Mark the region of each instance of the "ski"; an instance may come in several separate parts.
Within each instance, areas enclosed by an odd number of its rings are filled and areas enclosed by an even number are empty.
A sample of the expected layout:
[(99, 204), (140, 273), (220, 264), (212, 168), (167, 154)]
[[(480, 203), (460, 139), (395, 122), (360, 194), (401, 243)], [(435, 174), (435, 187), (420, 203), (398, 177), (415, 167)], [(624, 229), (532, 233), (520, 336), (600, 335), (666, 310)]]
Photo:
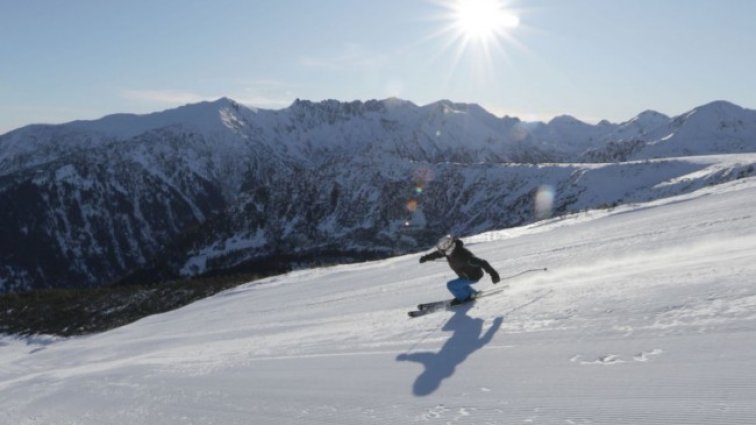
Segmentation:
[[(509, 285), (503, 285), (492, 289), (479, 291), (474, 298), (468, 301), (467, 302), (476, 300), (480, 298), (492, 295), (501, 292), (509, 287)], [(430, 309), (430, 308), (447, 306), (454, 302), (455, 299), (446, 300), (433, 302), (420, 304), (417, 306), (418, 310)]]
[[(438, 311), (446, 310), (450, 310), (459, 305), (463, 305), (467, 303), (472, 302), (480, 298), (496, 294), (509, 287), (509, 284), (499, 284), (496, 288), (480, 291), (477, 294), (474, 299), (463, 302), (457, 302), (453, 299), (419, 304), (417, 310), (408, 312), (408, 315), (413, 318), (421, 316)], [(516, 278), (523, 275), (535, 272), (543, 272), (548, 271), (548, 268), (544, 267), (542, 268), (535, 268), (524, 270), (509, 276), (502, 277), (501, 280), (507, 280)]]
[(413, 318), (421, 316), (438, 311), (454, 309), (454, 307), (472, 302), (484, 297), (493, 295), (501, 292), (508, 288), (508, 285), (504, 285), (493, 289), (480, 291), (477, 294), (473, 299), (461, 302), (455, 302), (456, 300), (452, 299), (426, 303), (420, 304), (417, 306), (417, 310), (408, 312), (408, 315)]

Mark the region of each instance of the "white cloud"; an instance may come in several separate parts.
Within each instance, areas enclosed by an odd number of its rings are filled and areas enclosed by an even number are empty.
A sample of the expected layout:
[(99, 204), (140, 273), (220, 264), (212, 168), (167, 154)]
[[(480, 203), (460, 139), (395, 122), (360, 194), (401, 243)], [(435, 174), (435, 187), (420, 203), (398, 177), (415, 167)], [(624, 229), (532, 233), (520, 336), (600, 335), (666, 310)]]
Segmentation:
[(269, 108), (274, 109), (289, 106), (293, 101), (293, 99), (287, 99), (264, 96), (248, 95), (235, 96), (231, 95), (230, 97), (241, 104), (253, 107), (262, 108)]
[(261, 108), (267, 108), (274, 109), (289, 106), (297, 96), (295, 88), (290, 84), (285, 82), (274, 80), (238, 80), (234, 82), (235, 88), (230, 92), (227, 95), (238, 102), (245, 105)]

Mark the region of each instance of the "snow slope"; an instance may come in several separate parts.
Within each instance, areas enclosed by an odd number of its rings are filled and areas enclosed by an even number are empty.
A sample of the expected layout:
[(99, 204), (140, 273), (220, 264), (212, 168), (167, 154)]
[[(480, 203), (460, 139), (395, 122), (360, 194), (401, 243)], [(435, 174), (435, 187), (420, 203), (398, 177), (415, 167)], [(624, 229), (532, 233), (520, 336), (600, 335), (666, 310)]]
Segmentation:
[[(505, 292), (470, 305), (413, 320), (404, 313), (415, 303), (447, 297), (443, 283), (452, 276), (445, 263), (418, 264), (418, 254), (369, 263), (300, 271), (236, 288), (172, 312), (153, 316), (111, 332), (66, 340), (39, 337), (26, 341), (6, 337), (0, 340), (0, 424), (375, 424), (756, 424), (756, 289), (752, 280), (756, 272), (756, 180), (751, 177), (663, 200), (586, 213), (468, 238), (469, 249), (491, 262), (510, 286)], [(549, 270), (505, 279), (524, 270), (548, 266)], [(488, 279), (477, 284), (480, 289), (493, 287)]]

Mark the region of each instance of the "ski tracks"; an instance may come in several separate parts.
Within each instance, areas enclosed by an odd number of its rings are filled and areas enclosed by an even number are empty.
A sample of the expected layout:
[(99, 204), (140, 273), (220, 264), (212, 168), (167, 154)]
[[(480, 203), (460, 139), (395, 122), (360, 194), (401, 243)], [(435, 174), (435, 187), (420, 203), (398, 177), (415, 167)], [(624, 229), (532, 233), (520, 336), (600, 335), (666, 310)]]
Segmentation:
[(583, 365), (615, 365), (630, 362), (628, 361), (643, 362), (649, 362), (653, 357), (658, 356), (664, 353), (663, 349), (656, 348), (648, 351), (642, 351), (631, 356), (627, 356), (619, 354), (604, 354), (600, 355), (594, 360), (586, 360), (586, 356), (579, 354), (572, 357), (569, 361)]

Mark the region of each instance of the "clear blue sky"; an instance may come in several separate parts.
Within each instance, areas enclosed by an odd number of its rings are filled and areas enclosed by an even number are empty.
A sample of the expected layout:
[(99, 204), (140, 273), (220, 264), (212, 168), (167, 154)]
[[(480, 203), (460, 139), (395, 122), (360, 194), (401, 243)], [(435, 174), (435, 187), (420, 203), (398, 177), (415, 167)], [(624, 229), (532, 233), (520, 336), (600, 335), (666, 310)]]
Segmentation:
[(756, 109), (756, 0), (508, 0), (501, 5), (520, 21), (487, 38), (476, 38), (457, 25), (454, 0), (144, 0), (115, 1), (91, 0), (3, 0), (0, 4), (0, 133), (31, 123), (57, 123), (77, 119), (91, 119), (118, 112), (146, 113), (225, 95), (247, 105), (273, 109), (284, 108), (297, 98), (319, 101), (331, 98), (346, 101), (400, 97), (421, 105), (442, 99), (477, 103), (497, 115), (509, 114), (528, 120), (546, 120), (563, 113), (591, 122), (604, 118), (620, 123), (649, 108), (674, 116), (712, 100), (725, 100)]

